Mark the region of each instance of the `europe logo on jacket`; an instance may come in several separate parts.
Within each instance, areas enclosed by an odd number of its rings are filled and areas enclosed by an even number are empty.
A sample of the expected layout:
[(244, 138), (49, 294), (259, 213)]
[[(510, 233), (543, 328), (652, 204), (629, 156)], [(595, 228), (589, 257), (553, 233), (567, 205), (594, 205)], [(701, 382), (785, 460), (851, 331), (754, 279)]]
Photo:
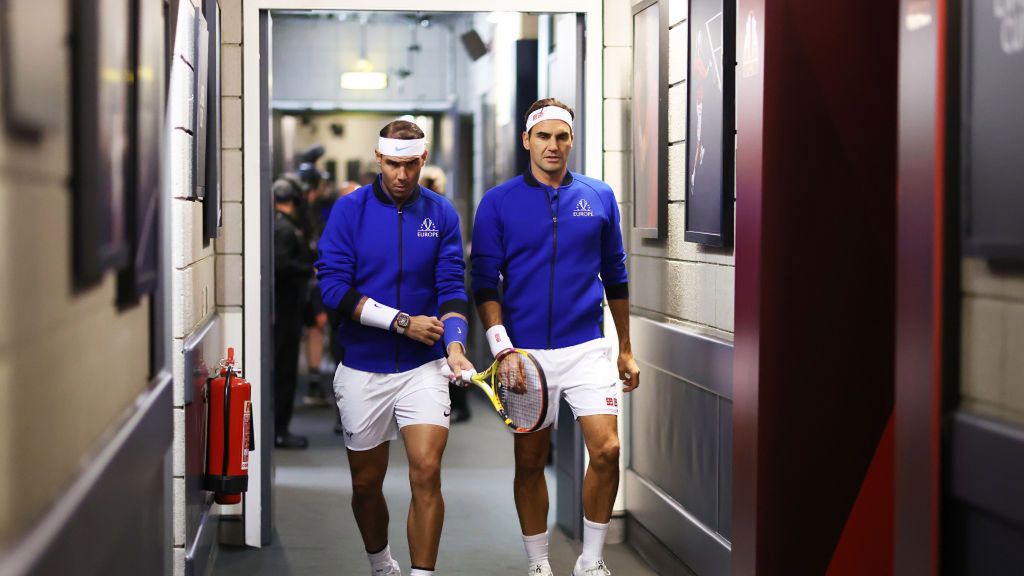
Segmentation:
[(580, 199), (576, 205), (572, 213), (573, 217), (592, 217), (593, 213), (589, 204), (585, 199)]
[(422, 223), (417, 233), (417, 237), (424, 238), (430, 237), (439, 238), (439, 232), (433, 221), (429, 218), (425, 218)]

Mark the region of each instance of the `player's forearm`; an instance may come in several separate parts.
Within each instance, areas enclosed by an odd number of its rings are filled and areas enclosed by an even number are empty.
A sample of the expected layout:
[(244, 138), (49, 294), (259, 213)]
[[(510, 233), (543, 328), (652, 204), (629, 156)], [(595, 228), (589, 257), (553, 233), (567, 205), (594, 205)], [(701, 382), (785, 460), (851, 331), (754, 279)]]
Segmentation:
[(614, 299), (607, 302), (609, 306), (615, 326), (619, 343), (619, 349), (620, 353), (625, 352), (631, 353), (630, 329), (629, 324), (629, 299)]
[(478, 305), (477, 309), (482, 323), (485, 330), (502, 323), (502, 312), (500, 303), (496, 301), (487, 301)]

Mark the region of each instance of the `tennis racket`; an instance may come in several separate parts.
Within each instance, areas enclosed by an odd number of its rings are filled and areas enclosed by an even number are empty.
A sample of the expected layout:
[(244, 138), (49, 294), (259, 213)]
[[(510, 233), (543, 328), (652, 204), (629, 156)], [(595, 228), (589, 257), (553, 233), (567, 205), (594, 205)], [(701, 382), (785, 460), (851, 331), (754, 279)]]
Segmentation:
[[(516, 349), (511, 353), (518, 362), (505, 382), (497, 369), (502, 362), (496, 360), (485, 372), (463, 371), (458, 378), (467, 385), (472, 384), (484, 392), (503, 421), (516, 433), (526, 433), (536, 431), (544, 422), (548, 407), (548, 391), (545, 374), (536, 359), (525, 351)], [(451, 381), (455, 376), (446, 364), (441, 373)]]

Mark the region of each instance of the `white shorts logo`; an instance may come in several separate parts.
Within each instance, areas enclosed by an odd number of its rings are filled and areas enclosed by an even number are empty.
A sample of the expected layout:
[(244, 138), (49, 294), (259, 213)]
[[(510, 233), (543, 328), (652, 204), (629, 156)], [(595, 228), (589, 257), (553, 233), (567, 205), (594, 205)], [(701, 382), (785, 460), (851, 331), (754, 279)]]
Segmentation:
[(439, 232), (434, 223), (430, 218), (425, 218), (422, 223), (416, 235), (421, 238), (426, 238), (431, 237), (435, 238), (439, 237)]
[(592, 217), (593, 213), (589, 204), (585, 199), (580, 199), (572, 213), (574, 217)]

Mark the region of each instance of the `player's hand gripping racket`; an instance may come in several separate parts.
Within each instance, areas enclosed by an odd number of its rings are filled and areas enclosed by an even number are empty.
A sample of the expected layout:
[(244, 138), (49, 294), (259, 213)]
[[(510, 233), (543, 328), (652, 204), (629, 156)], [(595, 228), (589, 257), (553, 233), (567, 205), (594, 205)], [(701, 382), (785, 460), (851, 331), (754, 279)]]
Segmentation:
[[(536, 431), (544, 422), (548, 407), (548, 392), (545, 375), (538, 362), (528, 353), (518, 349), (509, 353), (510, 359), (506, 360), (508, 356), (496, 361), (484, 372), (464, 371), (457, 377), (466, 384), (473, 384), (485, 393), (504, 422), (516, 433), (526, 433)], [(441, 373), (450, 380), (456, 377), (446, 364)], [(503, 362), (512, 364), (512, 369), (507, 371), (499, 370)]]

